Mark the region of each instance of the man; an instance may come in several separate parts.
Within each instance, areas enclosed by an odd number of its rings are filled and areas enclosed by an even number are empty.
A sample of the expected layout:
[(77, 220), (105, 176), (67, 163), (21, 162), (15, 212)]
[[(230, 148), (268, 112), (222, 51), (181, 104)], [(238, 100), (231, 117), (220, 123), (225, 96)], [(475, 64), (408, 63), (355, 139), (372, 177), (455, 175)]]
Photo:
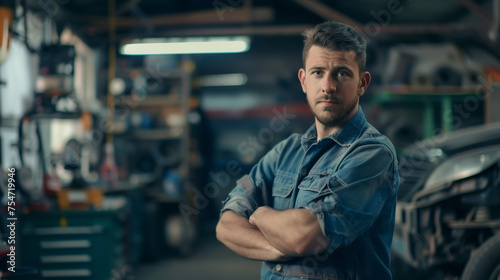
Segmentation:
[(278, 144), (253, 167), (250, 173), (237, 181), (237, 185), (224, 203), (216, 230), (218, 239), (233, 251), (246, 258), (264, 261), (261, 273), (261, 279), (391, 279), (390, 264), (390, 247), (393, 235), (396, 199), (399, 182), (395, 150), (390, 141), (367, 122), (359, 104), (359, 97), (363, 95), (370, 82), (370, 74), (364, 70), (366, 58), (366, 43), (354, 29), (341, 23), (325, 22), (304, 33), (303, 68), (299, 69), (298, 76), (310, 107), (315, 117), (315, 123), (302, 135), (295, 134)]

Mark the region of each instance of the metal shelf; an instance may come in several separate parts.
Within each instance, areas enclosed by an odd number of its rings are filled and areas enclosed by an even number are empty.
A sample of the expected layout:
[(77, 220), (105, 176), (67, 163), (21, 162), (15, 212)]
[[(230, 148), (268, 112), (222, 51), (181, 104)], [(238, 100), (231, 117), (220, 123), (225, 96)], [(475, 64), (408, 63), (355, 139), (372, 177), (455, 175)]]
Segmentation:
[(132, 108), (141, 107), (166, 107), (164, 106), (171, 107), (179, 107), (183, 106), (180, 100), (173, 98), (169, 96), (148, 96), (143, 99), (135, 100), (131, 97), (122, 97), (116, 99), (116, 105), (127, 106)]
[(128, 137), (133, 138), (139, 140), (182, 140), (184, 132), (180, 127), (178, 131), (174, 128), (161, 128), (159, 129), (132, 129), (128, 131), (120, 132), (114, 132), (114, 135)]
[(178, 196), (170, 196), (162, 193), (158, 191), (151, 191), (147, 192), (147, 194), (148, 196), (158, 202), (167, 203), (179, 203), (183, 202), (183, 201), (182, 197)]
[(176, 132), (171, 129), (165, 128), (167, 129), (142, 130), (136, 130), (132, 131), (129, 135), (137, 139), (148, 140), (171, 140), (180, 139), (183, 135), (183, 131)]
[(478, 84), (479, 85), (463, 86), (458, 87), (456, 86), (424, 86), (402, 85), (380, 86), (373, 87), (375, 92), (389, 92), (396, 95), (468, 95), (477, 91), (484, 92), (486, 86)]

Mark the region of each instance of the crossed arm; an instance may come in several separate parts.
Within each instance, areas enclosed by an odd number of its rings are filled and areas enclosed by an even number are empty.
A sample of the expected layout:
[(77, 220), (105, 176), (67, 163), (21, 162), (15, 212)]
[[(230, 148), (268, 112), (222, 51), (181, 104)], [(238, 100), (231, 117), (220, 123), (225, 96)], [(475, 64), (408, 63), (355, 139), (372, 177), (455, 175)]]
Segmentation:
[(222, 215), (216, 229), (218, 241), (219, 240), (232, 250), (241, 256), (252, 259), (268, 261), (277, 261), (289, 259), (296, 256), (300, 256), (309, 255), (320, 252), (326, 248), (328, 244), (326, 237), (323, 234), (316, 215), (311, 213), (310, 209), (291, 209), (283, 211), (278, 211), (268, 207), (260, 207), (247, 219), (231, 211), (225, 211)]

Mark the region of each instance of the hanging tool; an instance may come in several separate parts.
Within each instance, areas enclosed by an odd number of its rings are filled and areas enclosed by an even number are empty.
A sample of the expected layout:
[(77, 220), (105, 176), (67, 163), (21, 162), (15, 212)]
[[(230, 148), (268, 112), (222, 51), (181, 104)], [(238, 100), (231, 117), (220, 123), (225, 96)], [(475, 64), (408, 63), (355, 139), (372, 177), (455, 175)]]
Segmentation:
[(54, 170), (48, 170), (47, 165), (45, 160), (45, 156), (40, 128), (38, 121), (36, 124), (36, 134), (38, 142), (38, 148), (39, 158), (41, 162), (42, 169), (43, 175), (43, 183), (42, 187), (44, 194), (48, 197), (55, 197), (57, 193), (62, 187), (62, 183), (59, 177), (55, 174)]
[(115, 4), (114, 0), (108, 0), (109, 16), (109, 50), (108, 57), (109, 55), (108, 72), (108, 86), (107, 95), (108, 119), (106, 140), (105, 149), (105, 159), (101, 167), (101, 175), (106, 184), (110, 188), (116, 188), (118, 183), (118, 169), (114, 159), (113, 139), (114, 117), (114, 98), (112, 86), (112, 82), (116, 76), (116, 39), (115, 28), (116, 30), (115, 21)]

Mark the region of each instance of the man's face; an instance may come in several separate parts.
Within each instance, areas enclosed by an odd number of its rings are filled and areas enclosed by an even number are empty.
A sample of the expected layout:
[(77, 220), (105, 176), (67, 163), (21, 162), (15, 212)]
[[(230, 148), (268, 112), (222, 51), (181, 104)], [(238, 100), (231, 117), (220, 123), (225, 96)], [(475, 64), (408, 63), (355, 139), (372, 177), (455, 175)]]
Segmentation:
[(317, 125), (322, 125), (326, 129), (338, 129), (356, 113), (358, 106), (359, 98), (364, 92), (370, 81), (370, 74), (367, 72), (360, 74), (354, 51), (334, 51), (314, 45), (310, 49), (305, 64), (305, 69), (300, 69), (298, 74), (304, 93), (306, 93), (308, 102), (312, 111), (315, 116)]

